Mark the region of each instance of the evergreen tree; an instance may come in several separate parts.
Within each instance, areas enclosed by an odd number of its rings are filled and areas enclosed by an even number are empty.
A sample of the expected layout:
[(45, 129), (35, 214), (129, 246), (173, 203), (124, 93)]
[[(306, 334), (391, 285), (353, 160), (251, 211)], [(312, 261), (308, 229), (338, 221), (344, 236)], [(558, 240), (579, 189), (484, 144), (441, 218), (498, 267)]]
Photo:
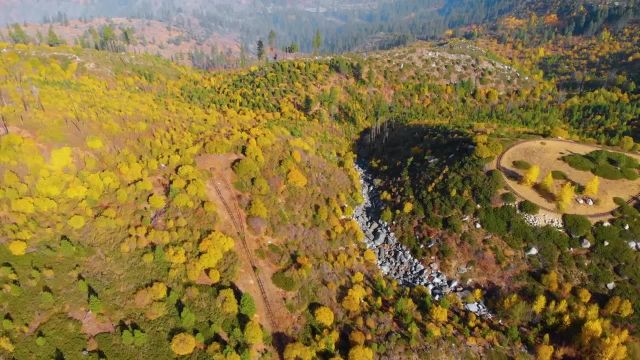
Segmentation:
[(312, 45), (314, 52), (317, 52), (322, 46), (323, 41), (322, 36), (320, 32), (320, 30), (317, 30), (314, 36), (313, 40)]
[(265, 54), (263, 41), (260, 38), (257, 43), (257, 56), (259, 60), (261, 60), (263, 59)]
[(64, 41), (58, 37), (58, 36), (54, 31), (52, 26), (50, 26), (48, 32), (46, 41), (48, 45), (52, 47), (59, 46), (65, 43), (64, 42)]

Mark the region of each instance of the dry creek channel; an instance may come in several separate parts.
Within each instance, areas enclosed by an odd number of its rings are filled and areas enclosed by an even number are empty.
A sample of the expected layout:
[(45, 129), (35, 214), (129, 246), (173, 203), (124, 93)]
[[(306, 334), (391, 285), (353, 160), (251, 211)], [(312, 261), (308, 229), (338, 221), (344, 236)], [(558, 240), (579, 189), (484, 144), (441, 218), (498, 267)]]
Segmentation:
[[(411, 254), (409, 250), (399, 242), (387, 223), (379, 219), (382, 206), (379, 194), (374, 185), (374, 177), (359, 160), (355, 167), (359, 174), (362, 191), (363, 203), (354, 210), (353, 218), (357, 221), (365, 236), (365, 242), (368, 248), (374, 251), (377, 257), (378, 266), (384, 275), (396, 280), (400, 284), (404, 286), (425, 286), (436, 301), (449, 293), (454, 293), (463, 299), (470, 293), (470, 289), (465, 287), (456, 280), (448, 280), (444, 274), (439, 271), (436, 263), (425, 266)], [(488, 318), (491, 314), (482, 302), (474, 302), (464, 304), (465, 309), (480, 316)]]

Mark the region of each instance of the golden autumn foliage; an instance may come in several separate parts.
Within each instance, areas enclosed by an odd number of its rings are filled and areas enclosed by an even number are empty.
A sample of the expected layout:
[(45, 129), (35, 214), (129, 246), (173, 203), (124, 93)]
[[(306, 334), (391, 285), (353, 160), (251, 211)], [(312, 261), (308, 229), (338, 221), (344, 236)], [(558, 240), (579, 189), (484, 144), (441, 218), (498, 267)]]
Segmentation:
[(543, 345), (539, 345), (536, 349), (536, 359), (539, 360), (551, 360), (553, 356), (554, 351), (554, 347), (550, 345), (541, 344)]
[(571, 183), (567, 182), (562, 186), (560, 191), (557, 197), (557, 205), (559, 210), (563, 212), (567, 210), (574, 199), (575, 193), (575, 189)]
[(330, 327), (333, 323), (334, 319), (334, 315), (333, 311), (329, 308), (325, 306), (320, 306), (319, 308), (315, 310), (314, 314), (316, 321), (326, 327)]
[(303, 344), (298, 342), (294, 342), (287, 345), (283, 355), (285, 360), (312, 360), (315, 355), (315, 351), (309, 347), (308, 347)]
[(174, 353), (181, 356), (186, 355), (192, 354), (196, 346), (196, 341), (195, 337), (187, 333), (181, 333), (174, 336), (171, 342), (171, 348)]
[(540, 174), (540, 167), (537, 165), (532, 165), (526, 170), (521, 182), (524, 185), (530, 187), (534, 185), (537, 181)]
[(244, 334), (243, 334), (245, 339), (249, 344), (254, 345), (261, 344), (262, 340), (263, 333), (259, 323), (256, 321), (252, 320), (245, 325)]
[(587, 196), (593, 197), (597, 196), (599, 192), (599, 187), (600, 183), (599, 178), (598, 176), (594, 176), (585, 186), (583, 194)]
[(287, 175), (287, 182), (293, 186), (301, 188), (306, 186), (308, 181), (307, 180), (307, 179), (301, 171), (296, 168), (292, 168)]
[(448, 318), (448, 310), (445, 308), (438, 305), (437, 306), (433, 306), (430, 311), (430, 315), (431, 317), (435, 322), (442, 323), (446, 322)]
[(25, 254), (26, 252), (27, 246), (26, 242), (19, 240), (14, 240), (10, 242), (9, 243), (8, 248), (11, 253), (12, 254), (16, 256), (20, 256)]
[(353, 347), (349, 350), (348, 359), (351, 360), (373, 360), (374, 356), (374, 354), (372, 350), (368, 348), (361, 345), (358, 345)]

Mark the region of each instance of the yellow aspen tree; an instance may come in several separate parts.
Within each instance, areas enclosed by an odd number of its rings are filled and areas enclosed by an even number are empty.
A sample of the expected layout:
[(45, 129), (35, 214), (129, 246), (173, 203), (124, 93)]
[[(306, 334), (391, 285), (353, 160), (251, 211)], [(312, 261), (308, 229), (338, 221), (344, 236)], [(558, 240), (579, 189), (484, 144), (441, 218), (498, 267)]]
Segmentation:
[(550, 345), (546, 345), (545, 344), (538, 346), (536, 350), (536, 359), (539, 360), (551, 360), (554, 352), (554, 347)]
[(196, 341), (195, 337), (187, 333), (180, 333), (173, 337), (171, 344), (171, 348), (173, 352), (177, 355), (187, 355), (191, 354), (194, 350), (196, 345)]
[(573, 186), (569, 183), (565, 183), (561, 189), (558, 197), (558, 201), (557, 205), (559, 210), (564, 212), (568, 209), (575, 196), (575, 190)]
[(526, 186), (531, 187), (536, 183), (540, 174), (540, 167), (537, 165), (532, 165), (525, 173), (522, 180), (522, 184)]
[(437, 322), (442, 323), (446, 322), (448, 317), (448, 311), (446, 308), (439, 306), (435, 306), (431, 308), (430, 314), (433, 320)]
[(627, 299), (626, 299), (621, 302), (619, 307), (618, 308), (618, 313), (621, 317), (625, 318), (633, 314), (634, 312), (633, 306), (631, 302)]
[(586, 289), (582, 288), (577, 292), (578, 297), (582, 303), (588, 303), (591, 298), (591, 293)]
[(541, 183), (541, 188), (550, 193), (554, 193), (555, 191), (554, 181), (553, 176), (551, 172), (549, 172), (544, 178)]
[(535, 314), (540, 314), (544, 309), (546, 305), (546, 297), (543, 295), (539, 295), (534, 302), (533, 306), (533, 310)]
[(600, 182), (598, 176), (594, 176), (592, 180), (590, 181), (585, 185), (584, 194), (586, 196), (594, 197), (598, 195), (599, 191), (599, 186)]
[(317, 322), (325, 326), (325, 327), (329, 327), (333, 324), (334, 318), (334, 314), (331, 309), (325, 306), (320, 306), (314, 313), (314, 315)]

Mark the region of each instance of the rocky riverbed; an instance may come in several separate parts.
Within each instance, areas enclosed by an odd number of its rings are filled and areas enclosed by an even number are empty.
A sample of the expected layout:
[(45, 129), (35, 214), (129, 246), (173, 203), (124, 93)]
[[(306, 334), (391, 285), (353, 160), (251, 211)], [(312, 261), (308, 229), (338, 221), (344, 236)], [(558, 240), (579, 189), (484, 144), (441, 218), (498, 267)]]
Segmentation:
[[(364, 234), (367, 247), (374, 251), (377, 256), (378, 265), (385, 276), (391, 277), (404, 286), (425, 286), (436, 300), (451, 292), (458, 294), (462, 299), (471, 291), (454, 280), (448, 280), (444, 274), (438, 270), (438, 265), (434, 263), (426, 266), (412, 256), (409, 250), (399, 242), (387, 223), (380, 219), (380, 210), (382, 206), (378, 192), (373, 183), (373, 177), (366, 169), (365, 164), (357, 163), (356, 169), (360, 175), (360, 180), (362, 189), (363, 203), (354, 210), (354, 218), (360, 226)], [(480, 302), (464, 304), (467, 310), (485, 317), (492, 317), (484, 304)]]

